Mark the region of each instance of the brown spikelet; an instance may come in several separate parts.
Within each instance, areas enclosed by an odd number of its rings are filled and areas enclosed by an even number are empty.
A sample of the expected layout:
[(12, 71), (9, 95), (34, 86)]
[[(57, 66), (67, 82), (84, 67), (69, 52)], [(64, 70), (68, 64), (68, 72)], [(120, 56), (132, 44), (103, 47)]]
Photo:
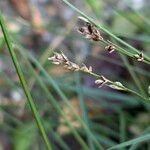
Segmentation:
[(100, 34), (99, 30), (97, 30), (95, 26), (86, 19), (82, 17), (79, 17), (79, 19), (83, 21), (84, 25), (83, 23), (83, 26), (79, 27), (77, 31), (81, 34), (86, 38), (94, 41), (98, 41), (103, 40), (102, 36)]

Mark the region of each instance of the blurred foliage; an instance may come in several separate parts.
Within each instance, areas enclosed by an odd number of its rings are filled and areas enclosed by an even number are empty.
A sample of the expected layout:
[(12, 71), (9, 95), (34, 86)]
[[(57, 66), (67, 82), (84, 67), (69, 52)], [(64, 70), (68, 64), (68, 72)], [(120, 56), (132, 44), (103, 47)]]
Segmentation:
[[(124, 92), (120, 92), (104, 87), (98, 89), (94, 83), (94, 79), (86, 75), (66, 71), (64, 68), (52, 65), (47, 59), (52, 53), (52, 51), (62, 51), (74, 62), (79, 64), (83, 63), (93, 67), (94, 71), (104, 75), (110, 79), (121, 82), (132, 89), (140, 93), (142, 89), (147, 97), (148, 95), (148, 87), (150, 84), (150, 66), (143, 63), (137, 62), (133, 59), (122, 56), (116, 52), (110, 54), (104, 49), (104, 45), (86, 40), (76, 32), (78, 24), (76, 12), (67, 6), (60, 0), (30, 0), (32, 1), (22, 0), (18, 1), (14, 0), (9, 0), (5, 1), (0, 1), (0, 8), (6, 20), (7, 25), (16, 54), (31, 92), (32, 96), (40, 114), (49, 138), (54, 150), (69, 150), (84, 149), (83, 146), (87, 146), (90, 150), (99, 149), (98, 146), (102, 145), (106, 149), (121, 143), (128, 146), (127, 149), (147, 150), (150, 149), (149, 134), (150, 136), (150, 104), (133, 95)], [(29, 107), (26, 103), (26, 99), (21, 88), (18, 77), (12, 64), (2, 32), (0, 30), (0, 149), (9, 150), (45, 149), (45, 148), (32, 117)], [(136, 48), (143, 51), (150, 57), (149, 45), (150, 47), (150, 32), (149, 28), (150, 24), (148, 17), (149, 13), (149, 1), (145, 0), (137, 1), (133, 0), (131, 5), (128, 1), (121, 1), (117, 0), (113, 1), (87, 0), (78, 1), (72, 0), (71, 3), (76, 7), (83, 11), (84, 13), (98, 21), (113, 33)], [(102, 32), (102, 36), (110, 40), (112, 39), (106, 34)], [(126, 149), (122, 144), (118, 149)], [(129, 141), (127, 144), (122, 142)], [(97, 140), (100, 145), (96, 144)], [(130, 142), (134, 138), (136, 140)], [(146, 139), (146, 141), (141, 140)]]

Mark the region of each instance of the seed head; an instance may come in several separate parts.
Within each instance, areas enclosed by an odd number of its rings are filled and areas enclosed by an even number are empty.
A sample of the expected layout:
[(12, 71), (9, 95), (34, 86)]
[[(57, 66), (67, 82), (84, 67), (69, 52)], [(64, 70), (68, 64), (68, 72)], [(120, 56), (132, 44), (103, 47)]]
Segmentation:
[(114, 82), (114, 84), (109, 84), (108, 86), (113, 89), (118, 90), (125, 90), (125, 87), (121, 84), (123, 83), (118, 82)]
[(58, 64), (62, 64), (68, 61), (68, 58), (61, 52), (62, 53), (57, 53), (55, 52), (53, 56), (48, 58), (48, 60), (51, 60), (53, 64), (60, 65)]
[(76, 64), (70, 61), (67, 61), (64, 66), (64, 68), (65, 68), (71, 71), (79, 71), (80, 69), (80, 67)]
[(101, 37), (100, 33), (93, 24), (89, 22), (86, 18), (82, 17), (77, 17), (84, 22), (84, 25), (81, 27), (77, 29), (79, 30), (76, 30), (86, 38), (94, 41), (98, 41), (103, 40), (102, 35)]
[(110, 53), (113, 53), (111, 52), (115, 51), (116, 47), (115, 49), (115, 46), (111, 45), (109, 45), (104, 48)]
[(144, 60), (144, 56), (142, 50), (139, 54), (135, 54), (134, 56), (137, 60), (138, 61), (140, 62)]
[(92, 72), (92, 67), (90, 65), (89, 69), (85, 64), (82, 64), (82, 67), (80, 69), (81, 71), (86, 72), (88, 73), (89, 71), (89, 73)]
[(59, 65), (63, 65), (63, 67), (69, 70), (74, 71), (79, 71), (80, 69), (80, 67), (76, 64), (68, 60), (70, 59), (66, 58), (68, 57), (64, 55), (62, 51), (61, 53), (53, 53), (55, 54), (51, 57), (47, 59), (50, 60), (51, 60), (53, 64)]
[(96, 80), (95, 79), (95, 84), (99, 85), (99, 89), (100, 88), (105, 85), (108, 81), (104, 76), (101, 76), (101, 78)]

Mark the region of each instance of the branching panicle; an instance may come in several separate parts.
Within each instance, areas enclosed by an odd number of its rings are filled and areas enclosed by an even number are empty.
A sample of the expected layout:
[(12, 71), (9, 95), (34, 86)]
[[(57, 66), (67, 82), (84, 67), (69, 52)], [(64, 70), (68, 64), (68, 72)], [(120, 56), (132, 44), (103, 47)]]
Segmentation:
[[(116, 90), (121, 90), (132, 93), (144, 99), (145, 100), (150, 100), (146, 97), (141, 96), (139, 93), (138, 93), (126, 87), (121, 83), (117, 81), (115, 82), (112, 81), (107, 79), (107, 78), (102, 75), (95, 74), (93, 71), (91, 65), (89, 68), (84, 64), (83, 64), (80, 66), (75, 63), (74, 63), (67, 58), (68, 57), (64, 55), (62, 51), (61, 53), (53, 53), (55, 54), (51, 57), (47, 59), (53, 62), (52, 63), (57, 65), (61, 65), (65, 68), (71, 71), (80, 71), (88, 74), (91, 75), (96, 78), (95, 82), (99, 87), (100, 88), (104, 85)], [(150, 94), (150, 87), (148, 87), (148, 91)]]
[(92, 68), (90, 65), (89, 69), (85, 64), (83, 64), (80, 66), (75, 63), (74, 63), (67, 58), (68, 57), (64, 55), (62, 51), (61, 53), (53, 53), (55, 54), (51, 57), (47, 59), (50, 60), (51, 60), (53, 64), (60, 65), (61, 65), (65, 68), (71, 71), (81, 71), (85, 73), (87, 73), (96, 77), (97, 79), (95, 81), (95, 85), (96, 83), (99, 87), (100, 88), (105, 85), (109, 86), (111, 88), (118, 90), (123, 90), (123, 87), (121, 83), (119, 82), (114, 82), (114, 83), (107, 79), (103, 76), (102, 75), (98, 75), (92, 72)]

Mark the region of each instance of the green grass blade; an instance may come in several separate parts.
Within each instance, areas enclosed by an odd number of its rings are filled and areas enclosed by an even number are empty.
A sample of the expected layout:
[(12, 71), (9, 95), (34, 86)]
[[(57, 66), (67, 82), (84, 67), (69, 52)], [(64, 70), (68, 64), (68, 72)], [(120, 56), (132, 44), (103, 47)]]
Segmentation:
[[(62, 1), (68, 5), (70, 7), (76, 11), (81, 15), (88, 19), (88, 20), (104, 32), (111, 36), (113, 38), (117, 41), (122, 44), (128, 48), (128, 51), (121, 48), (117, 46), (117, 47), (120, 51), (121, 52), (131, 57), (135, 57), (133, 56), (138, 53), (138, 50), (132, 46), (116, 36), (107, 29), (98, 24), (98, 23), (91, 18), (89, 17), (77, 8), (71, 4), (71, 3), (66, 0), (60, 0)], [(145, 63), (150, 64), (150, 57), (149, 57), (145, 55), (144, 56), (145, 60), (144, 61)]]
[[(102, 90), (86, 87), (82, 87), (83, 89), (84, 95), (89, 96), (87, 97), (98, 98), (99, 100), (99, 97), (104, 97), (109, 99), (109, 101), (113, 100), (114, 99), (117, 101), (121, 101), (125, 103), (123, 104), (127, 103), (128, 107), (131, 106), (137, 105), (138, 103), (135, 98), (134, 100), (133, 97), (134, 96), (130, 96), (125, 94), (115, 93), (108, 91), (103, 90), (101, 89)], [(73, 86), (71, 86), (62, 82), (62, 83), (55, 81), (59, 86), (66, 89), (66, 90), (73, 91), (77, 92), (75, 87)], [(46, 82), (48, 82), (47, 79)], [(139, 100), (141, 99), (136, 99)], [(104, 101), (103, 102), (104, 104)]]
[[(31, 71), (34, 75), (35, 78), (33, 79), (37, 80), (37, 81), (45, 93), (45, 94), (48, 99), (48, 101), (56, 110), (64, 119), (66, 123), (70, 129), (72, 133), (77, 140), (83, 148), (83, 149), (88, 150), (88, 148), (86, 144), (83, 140), (79, 134), (74, 128), (67, 118), (64, 112), (64, 110), (63, 112), (57, 101), (50, 92), (48, 88), (46, 86), (42, 80), (40, 76), (38, 76), (37, 72), (36, 72), (28, 61), (29, 60), (26, 60), (27, 64)], [(23, 50), (25, 51), (20, 50), (21, 49), (20, 47), (16, 49), (22, 54), (22, 55), (25, 59), (29, 59), (28, 55), (24, 49)], [(35, 65), (38, 66), (37, 64), (39, 64), (37, 60), (36, 59), (32, 59), (33, 58), (31, 57), (30, 56), (30, 60), (31, 58), (33, 62), (35, 62)], [(62, 140), (61, 144), (63, 142)], [(65, 145), (65, 144), (66, 143), (62, 144)]]
[[(147, 96), (146, 93), (143, 88), (141, 83), (136, 74), (133, 70), (132, 66), (130, 65), (126, 57), (127, 56), (125, 56), (121, 54), (120, 55), (123, 61), (131, 76), (134, 82), (138, 89), (142, 96), (143, 94), (143, 97), (146, 97)], [(143, 101), (140, 102), (145, 106), (145, 109), (146, 107), (148, 111), (149, 110), (149, 106), (147, 105), (148, 104)]]
[[(75, 75), (76, 82), (77, 86), (76, 85), (77, 91), (77, 92), (79, 100), (80, 106), (82, 113), (82, 115), (83, 119), (89, 128), (90, 128), (89, 120), (88, 115), (86, 104), (84, 96), (82, 87), (81, 86), (80, 79), (81, 81), (80, 77), (80, 73), (77, 72)], [(95, 149), (94, 146), (93, 142), (90, 136), (89, 137), (87, 133), (87, 138), (90, 149), (90, 150), (94, 150)]]
[(134, 139), (132, 140), (127, 141), (120, 144), (114, 146), (108, 149), (109, 150), (111, 150), (116, 149), (114, 150), (119, 149), (120, 150), (122, 148), (130, 145), (139, 143), (143, 142), (148, 141), (150, 140), (150, 134), (148, 134)]
[(85, 4), (89, 6), (91, 9), (93, 13), (94, 11), (94, 13), (97, 19), (98, 17), (99, 19), (99, 8), (96, 6), (98, 6), (97, 3), (99, 1), (88, 0), (84, 0)]
[(140, 90), (141, 94), (143, 94), (145, 97), (145, 92), (142, 87), (140, 82), (132, 68), (132, 67), (129, 63), (127, 59), (124, 55), (120, 54), (122, 55), (120, 55), (124, 63), (132, 78), (139, 90)]
[(54, 80), (53, 79), (45, 70), (38, 62), (35, 58), (31, 57), (31, 58), (35, 63), (39, 69), (48, 80), (51, 84), (61, 97), (64, 102), (65, 102), (75, 115), (75, 116), (80, 123), (81, 123), (85, 130), (93, 140), (97, 146), (101, 149), (103, 149), (100, 144), (95, 137), (91, 132), (87, 126), (79, 116), (75, 113), (74, 109), (70, 103), (68, 101), (67, 97), (65, 95)]
[(30, 107), (34, 118), (38, 127), (45, 144), (45, 146), (46, 146), (48, 150), (51, 150), (52, 149), (47, 136), (44, 128), (40, 119), (40, 117), (37, 111), (36, 107), (34, 103), (30, 92), (25, 80), (20, 66), (15, 53), (12, 47), (11, 41), (9, 37), (9, 35), (7, 31), (6, 26), (3, 19), (1, 12), (0, 13), (0, 24), (5, 40), (8, 47), (8, 49), (12, 59), (14, 65), (22, 86), (27, 99), (28, 103)]
[[(102, 60), (110, 63), (113, 64), (117, 65), (117, 66), (125, 68), (124, 64), (119, 61), (115, 60), (112, 58), (106, 56), (98, 55), (96, 56), (94, 56), (94, 58)], [(132, 70), (136, 72), (136, 73), (140, 73), (140, 74), (145, 76), (150, 77), (150, 76), (149, 72), (139, 67), (133, 66), (132, 65)], [(90, 54), (88, 55), (93, 57), (93, 55)]]
[[(111, 136), (115, 138), (118, 138), (119, 136), (117, 132), (116, 130), (115, 132), (115, 130), (108, 127), (107, 126), (96, 123), (92, 123), (92, 125), (91, 125), (94, 131), (97, 132), (105, 133), (106, 136)], [(112, 121), (112, 120), (111, 119), (111, 121)]]
[[(138, 144), (133, 144), (130, 148), (129, 150), (136, 150), (137, 148), (140, 144), (141, 143), (136, 143)], [(142, 136), (143, 135), (147, 135), (145, 134), (150, 133), (150, 127), (148, 127), (148, 129), (147, 127), (141, 135)]]
[[(53, 79), (45, 70), (37, 60), (32, 56), (27, 54), (29, 59), (31, 59), (35, 64), (39, 70), (40, 71), (42, 72), (46, 79), (48, 79), (48, 81), (54, 88), (58, 93), (62, 99), (68, 106), (73, 112), (76, 118), (82, 125), (85, 130), (93, 140), (97, 146), (101, 149), (103, 149), (102, 147), (95, 137), (91, 132), (87, 126), (83, 121), (80, 116), (78, 116), (75, 112), (74, 108), (72, 106), (68, 101), (67, 97), (65, 95), (61, 90), (57, 84)], [(16, 45), (14, 46), (19, 49), (20, 49), (20, 45), (19, 47)]]
[(130, 9), (137, 15), (142, 22), (144, 22), (144, 24), (147, 24), (145, 25), (150, 26), (150, 21), (146, 18), (144, 17), (146, 16), (144, 16), (137, 10), (133, 8), (130, 4), (131, 1), (129, 0), (123, 0)]
[(126, 137), (126, 131), (125, 133), (126, 129), (126, 124), (125, 115), (122, 110), (119, 112), (119, 116), (120, 130), (120, 143), (125, 141)]

